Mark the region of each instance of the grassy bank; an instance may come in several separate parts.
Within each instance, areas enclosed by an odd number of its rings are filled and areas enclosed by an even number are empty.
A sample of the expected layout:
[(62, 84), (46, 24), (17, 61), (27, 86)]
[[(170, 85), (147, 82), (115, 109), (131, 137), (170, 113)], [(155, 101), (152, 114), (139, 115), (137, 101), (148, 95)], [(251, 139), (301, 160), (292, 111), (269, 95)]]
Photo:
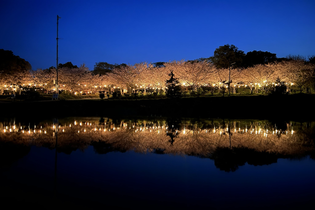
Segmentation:
[(302, 120), (315, 119), (315, 115), (313, 102), (315, 98), (315, 95), (298, 95), (292, 95), (279, 97), (261, 96), (253, 96), (221, 97), (199, 98), (166, 99), (118, 100), (104, 100), (96, 99), (92, 100), (84, 99), (79, 100), (43, 101), (6, 101), (0, 103), (1, 115), (9, 117), (18, 117), (22, 116), (29, 117), (39, 116), (54, 117), (79, 116), (137, 116), (163, 116), (186, 117), (200, 117), (237, 118), (275, 119)]

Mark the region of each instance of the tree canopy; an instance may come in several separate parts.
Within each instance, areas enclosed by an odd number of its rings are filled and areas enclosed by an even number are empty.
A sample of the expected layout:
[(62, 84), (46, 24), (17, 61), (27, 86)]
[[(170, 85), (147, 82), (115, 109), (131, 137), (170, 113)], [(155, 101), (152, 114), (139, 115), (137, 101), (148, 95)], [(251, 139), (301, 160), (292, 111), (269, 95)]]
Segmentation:
[(310, 58), (309, 56), (309, 61), (310, 63), (315, 64), (315, 56), (311, 56)]
[(153, 66), (157, 68), (165, 67), (164, 64), (166, 62), (155, 62), (157, 63), (153, 63)]
[(67, 62), (63, 64), (59, 63), (58, 68), (61, 68), (66, 67), (70, 69), (77, 68), (79, 67), (77, 66), (72, 64), (72, 62)]
[(112, 71), (115, 67), (115, 65), (107, 63), (108, 62), (99, 62), (94, 65), (94, 69), (93, 74), (96, 75), (104, 75), (110, 72), (112, 72)]
[(253, 67), (254, 65), (263, 64), (272, 63), (276, 61), (277, 59), (276, 54), (271, 53), (267, 51), (263, 52), (264, 51), (258, 51), (254, 50), (247, 53), (243, 64), (245, 68), (246, 67)]
[(4, 71), (6, 73), (19, 73), (31, 70), (31, 66), (29, 62), (23, 59), (18, 56), (14, 55), (12, 51), (1, 49), (0, 50), (0, 71)]
[[(228, 45), (221, 46), (214, 51), (214, 56), (210, 57), (211, 62), (218, 68), (220, 69), (223, 68), (228, 68), (231, 66), (232, 68), (243, 67), (243, 62), (245, 55), (243, 51), (239, 50), (238, 49), (236, 46), (226, 44)], [(234, 62), (233, 66), (230, 65)]]
[(94, 70), (91, 72), (95, 75), (105, 75), (112, 72), (115, 69), (121, 69), (122, 67), (126, 67), (127, 65), (123, 63), (121, 64), (110, 64), (106, 62), (99, 62), (94, 65)]

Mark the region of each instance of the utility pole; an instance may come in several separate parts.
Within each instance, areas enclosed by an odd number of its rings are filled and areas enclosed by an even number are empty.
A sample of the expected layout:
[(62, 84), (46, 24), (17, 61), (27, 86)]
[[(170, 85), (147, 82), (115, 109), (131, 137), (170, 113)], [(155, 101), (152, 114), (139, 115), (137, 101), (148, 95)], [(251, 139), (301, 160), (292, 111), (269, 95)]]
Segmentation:
[(58, 26), (60, 17), (57, 15), (57, 35), (56, 42), (57, 40), (56, 55), (56, 84), (57, 96), (57, 100), (59, 97), (59, 91), (58, 76), (58, 39), (59, 41), (58, 34)]

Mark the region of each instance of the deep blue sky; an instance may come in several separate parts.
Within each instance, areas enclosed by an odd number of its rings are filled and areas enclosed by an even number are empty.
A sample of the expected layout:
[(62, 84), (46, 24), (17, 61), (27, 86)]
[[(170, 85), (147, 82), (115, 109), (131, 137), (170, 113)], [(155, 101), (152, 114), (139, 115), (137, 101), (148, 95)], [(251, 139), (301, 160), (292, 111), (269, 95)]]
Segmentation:
[(56, 16), (60, 15), (59, 26), (59, 63), (71, 62), (79, 66), (84, 63), (92, 71), (96, 62), (121, 63), (133, 64), (143, 62), (151, 62), (181, 60), (189, 60), (212, 56), (215, 49), (226, 44), (232, 44), (245, 52), (256, 50), (268, 51), (277, 54), (277, 57), (284, 57), (288, 55), (299, 55), (307, 57), (315, 54), (315, 0), (253, 0), (249, 1), (235, 0), (195, 0), (191, 1), (181, 0), (102, 0), (96, 1), (88, 0), (59, 0), (50, 1), (44, 0), (0, 0), (0, 49), (11, 50), (15, 54), (30, 62), (32, 69), (45, 68), (56, 65)]

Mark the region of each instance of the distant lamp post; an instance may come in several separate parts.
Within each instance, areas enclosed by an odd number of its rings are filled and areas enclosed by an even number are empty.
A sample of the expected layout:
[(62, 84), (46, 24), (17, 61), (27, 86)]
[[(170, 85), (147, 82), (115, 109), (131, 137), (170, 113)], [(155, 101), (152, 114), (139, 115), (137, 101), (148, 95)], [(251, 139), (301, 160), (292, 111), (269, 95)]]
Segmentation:
[(236, 62), (234, 62), (230, 64), (229, 67), (229, 79), (228, 84), (229, 94), (229, 98), (230, 96), (230, 88), (231, 80), (230, 76), (231, 76), (230, 66), (234, 65)]

